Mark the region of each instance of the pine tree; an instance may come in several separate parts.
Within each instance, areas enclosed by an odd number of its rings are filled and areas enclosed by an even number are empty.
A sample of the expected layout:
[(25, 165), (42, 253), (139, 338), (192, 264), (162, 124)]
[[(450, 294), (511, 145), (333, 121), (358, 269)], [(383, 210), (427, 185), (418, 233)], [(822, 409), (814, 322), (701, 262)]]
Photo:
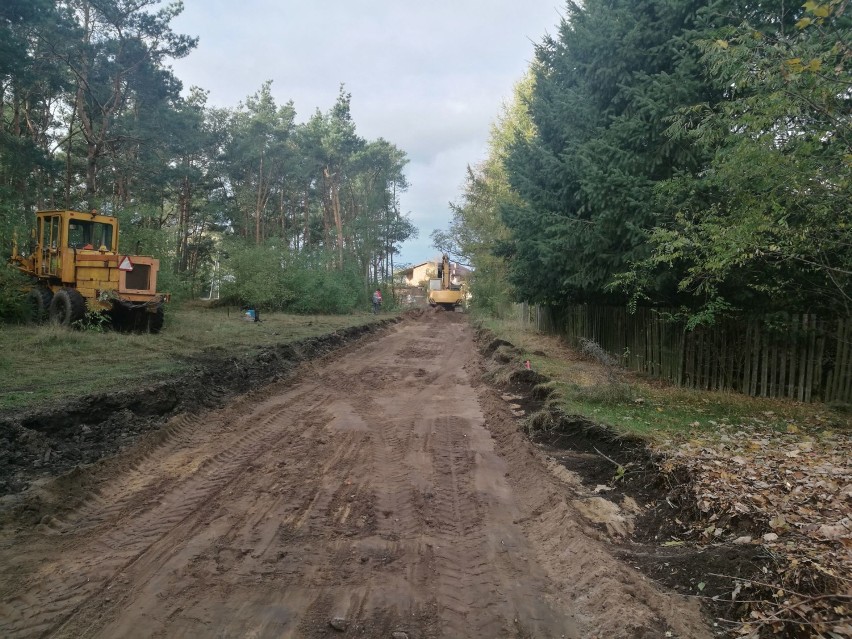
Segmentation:
[(503, 208), (503, 217), (513, 236), (504, 251), (511, 256), (511, 279), (522, 299), (559, 304), (575, 301), (620, 299), (608, 287), (616, 274), (647, 255), (647, 232), (654, 227), (660, 212), (654, 205), (654, 184), (681, 171), (694, 171), (702, 159), (692, 144), (674, 144), (665, 134), (668, 118), (678, 107), (708, 99), (710, 93), (698, 69), (699, 51), (689, 41), (696, 24), (698, 3), (655, 0), (592, 0), (582, 6), (571, 3), (557, 35), (546, 39), (537, 49), (534, 92), (529, 107), (538, 135), (514, 143), (506, 163), (511, 184), (523, 201)]

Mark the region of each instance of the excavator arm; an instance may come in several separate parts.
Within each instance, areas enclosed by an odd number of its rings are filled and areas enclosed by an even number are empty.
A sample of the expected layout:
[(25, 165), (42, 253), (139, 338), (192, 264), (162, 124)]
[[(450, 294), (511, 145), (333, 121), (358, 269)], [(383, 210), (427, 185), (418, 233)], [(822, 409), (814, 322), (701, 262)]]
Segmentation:
[(431, 280), (436, 283), (440, 282), (440, 290), (430, 289), (429, 291), (428, 300), (431, 306), (441, 306), (448, 310), (453, 310), (461, 303), (462, 297), (462, 292), (456, 287), (452, 287), (451, 272), (451, 267), (448, 254), (443, 254), (441, 265), (438, 268), (438, 280)]

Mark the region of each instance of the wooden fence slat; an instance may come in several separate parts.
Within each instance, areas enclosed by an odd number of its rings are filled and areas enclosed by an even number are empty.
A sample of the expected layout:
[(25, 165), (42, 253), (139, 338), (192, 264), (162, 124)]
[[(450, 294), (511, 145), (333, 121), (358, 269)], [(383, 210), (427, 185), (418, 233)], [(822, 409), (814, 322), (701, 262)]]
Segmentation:
[(778, 380), (779, 368), (779, 347), (777, 337), (775, 337), (772, 341), (770, 349), (769, 364), (769, 396), (774, 398), (779, 396), (779, 384)]
[(739, 332), (732, 331), (732, 327), (729, 323), (727, 332), (732, 341), (732, 347), (728, 356), (728, 373), (726, 383), (726, 390), (730, 390), (734, 388), (734, 380), (738, 373), (737, 369), (738, 359), (738, 354), (742, 349), (738, 347), (739, 337)]
[(789, 317), (785, 315), (786, 320), (785, 324), (784, 333), (785, 338), (783, 343), (779, 347), (779, 366), (778, 389), (778, 397), (787, 397), (786, 372), (786, 368), (788, 352), (789, 334)]
[(799, 401), (804, 401), (804, 389), (806, 377), (807, 362), (806, 333), (808, 326), (808, 314), (802, 315), (802, 332), (800, 333), (799, 348), (799, 373), (797, 397)]
[[(541, 333), (561, 335), (575, 347), (582, 338), (593, 340), (629, 368), (672, 381), (681, 386), (713, 390), (735, 390), (746, 394), (777, 398), (787, 397), (808, 401), (852, 400), (852, 323), (849, 319), (825, 320), (809, 314), (778, 315), (771, 321), (757, 317), (742, 321), (728, 320), (711, 327), (702, 326), (688, 332), (683, 322), (671, 320), (668, 309), (639, 308), (631, 315), (623, 307), (602, 307), (586, 304), (569, 307), (564, 313), (555, 313), (551, 307), (517, 303), (512, 314), (525, 326), (533, 327)], [(836, 334), (829, 333), (836, 326)]]
[(817, 398), (823, 401), (825, 396), (822, 391), (823, 377), (823, 362), (825, 342), (825, 332), (826, 324), (822, 321), (818, 321), (818, 328), (816, 348), (815, 367), (815, 373), (814, 386), (818, 393)]
[(709, 329), (705, 329), (702, 343), (703, 359), (704, 357), (702, 372), (703, 381), (701, 387), (706, 390), (710, 390), (712, 382), (712, 372), (711, 368), (713, 358), (711, 353), (713, 344), (712, 333)]
[(852, 401), (852, 342), (852, 323), (847, 322), (847, 354), (846, 365), (844, 371), (846, 378), (846, 385), (844, 390), (837, 400), (844, 402), (848, 402)]
[(810, 331), (808, 338), (808, 352), (807, 369), (805, 378), (804, 393), (804, 402), (810, 402), (812, 396), (814, 381), (814, 372), (816, 360), (816, 345), (815, 316), (810, 315), (809, 321)]
[(846, 323), (842, 320), (838, 320), (837, 327), (837, 338), (835, 355), (834, 380), (832, 396), (832, 400), (838, 400), (842, 397), (843, 391), (844, 374), (846, 350)]
[(742, 367), (741, 384), (736, 389), (745, 394), (749, 394), (751, 375), (751, 346), (753, 337), (752, 333), (754, 329), (754, 323), (752, 319), (747, 322), (742, 359)]
[(726, 368), (726, 337), (723, 326), (715, 327), (717, 348), (716, 352), (717, 356), (714, 360), (714, 365), (716, 370), (715, 375), (715, 390), (722, 390), (724, 377)]
[(844, 320), (839, 320), (836, 322), (833, 359), (833, 366), (831, 370), (832, 376), (828, 400), (833, 401), (839, 398), (841, 385), (839, 380), (842, 363), (841, 364), (843, 346), (844, 332)]
[(790, 327), (790, 339), (789, 343), (790, 363), (788, 390), (787, 396), (790, 398), (795, 398), (797, 390), (796, 382), (799, 364), (798, 357), (798, 341), (800, 332), (799, 329), (799, 318), (798, 314), (793, 314)]
[(770, 334), (764, 331), (764, 339), (761, 350), (761, 357), (760, 378), (761, 382), (760, 389), (760, 393), (762, 397), (768, 397), (768, 365), (769, 357), (768, 357), (770, 348), (769, 343)]
[[(845, 353), (844, 362), (840, 372), (841, 382), (840, 390), (836, 398), (837, 400), (847, 402), (852, 401), (852, 321), (844, 320), (845, 329), (844, 334), (844, 351)], [(842, 383), (845, 378), (845, 385)]]
[(751, 396), (756, 396), (758, 388), (759, 363), (761, 348), (761, 326), (758, 321), (755, 325), (755, 330), (753, 335), (754, 341), (752, 351), (752, 362), (751, 385), (748, 392)]
[(664, 378), (664, 348), (663, 343), (664, 335), (663, 328), (659, 313), (656, 312), (652, 314), (652, 320), (654, 324), (654, 328), (656, 347), (655, 354), (657, 374), (660, 378)]
[(695, 335), (694, 345), (695, 351), (694, 385), (693, 383), (693, 388), (701, 388), (703, 368), (704, 338), (704, 331), (699, 328)]

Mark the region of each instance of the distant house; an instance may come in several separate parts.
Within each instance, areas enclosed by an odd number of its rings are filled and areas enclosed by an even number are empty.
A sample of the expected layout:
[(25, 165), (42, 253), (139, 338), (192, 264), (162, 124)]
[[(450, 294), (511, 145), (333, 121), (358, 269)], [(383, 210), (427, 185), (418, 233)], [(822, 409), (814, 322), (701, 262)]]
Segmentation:
[[(411, 287), (425, 286), (429, 279), (436, 278), (440, 259), (430, 260), (411, 267), (400, 272), (404, 280), (404, 285)], [(451, 283), (457, 285), (464, 283), (468, 278), (472, 271), (466, 267), (456, 262), (451, 262)]]
[(427, 261), (404, 270), (400, 272), (405, 286), (414, 287), (424, 285), (430, 279), (436, 277), (437, 271), (437, 264), (433, 261)]

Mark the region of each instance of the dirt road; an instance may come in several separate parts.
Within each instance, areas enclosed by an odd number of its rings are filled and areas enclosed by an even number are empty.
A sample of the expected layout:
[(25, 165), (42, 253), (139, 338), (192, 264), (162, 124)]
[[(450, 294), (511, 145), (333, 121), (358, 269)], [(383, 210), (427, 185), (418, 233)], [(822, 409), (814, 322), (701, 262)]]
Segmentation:
[[(265, 387), (218, 411), (174, 418), (164, 436), (151, 437), (109, 462), (59, 481), (77, 482), (88, 495), (81, 506), (45, 517), (37, 528), (6, 525), (0, 539), (0, 637), (389, 637), (414, 639), (440, 637), (711, 637), (695, 604), (664, 592), (610, 554), (609, 541), (629, 519), (629, 512), (589, 494), (566, 469), (555, 468), (519, 431), (506, 401), (484, 384), (471, 330), (461, 314), (437, 313), (410, 320), (299, 369), (296, 379)], [(609, 511), (611, 522), (594, 515)]]

